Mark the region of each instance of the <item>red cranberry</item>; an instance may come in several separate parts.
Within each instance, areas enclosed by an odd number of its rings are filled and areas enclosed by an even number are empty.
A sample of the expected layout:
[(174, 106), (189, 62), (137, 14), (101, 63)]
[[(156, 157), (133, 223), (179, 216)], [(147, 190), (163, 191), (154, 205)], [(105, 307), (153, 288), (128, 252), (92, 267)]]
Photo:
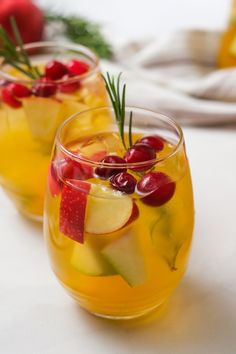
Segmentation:
[(49, 97), (55, 94), (57, 89), (57, 85), (55, 83), (51, 82), (45, 77), (44, 77), (39, 82), (34, 85), (32, 89), (32, 93), (36, 96), (43, 97)]
[(8, 87), (4, 87), (2, 90), (2, 98), (3, 102), (10, 106), (10, 107), (14, 108), (18, 108), (22, 106), (22, 103), (14, 97), (14, 96), (12, 92)]
[(116, 189), (127, 194), (131, 194), (134, 192), (137, 181), (136, 180), (132, 175), (126, 172), (122, 172), (112, 176), (110, 180), (110, 183), (114, 189)]
[(22, 98), (27, 97), (31, 95), (31, 90), (27, 87), (21, 84), (17, 83), (12, 83), (8, 85), (8, 89), (11, 91), (14, 96), (18, 98)]
[(148, 162), (151, 160), (153, 160), (156, 158), (156, 154), (154, 149), (153, 149), (147, 145), (142, 143), (138, 143), (140, 144), (135, 145), (128, 149), (124, 157), (127, 163), (131, 163), (129, 164), (143, 162), (147, 161), (148, 163), (138, 167), (132, 167), (131, 169), (135, 171), (144, 171), (152, 167), (153, 163)]
[(64, 75), (62, 79), (63, 80), (65, 80), (65, 83), (61, 83), (59, 87), (59, 90), (63, 93), (72, 93), (78, 90), (80, 83), (77, 81), (71, 81), (71, 79), (69, 75)]
[(72, 59), (69, 63), (68, 62), (67, 68), (70, 74), (74, 76), (81, 75), (89, 71), (89, 65), (85, 62), (81, 60)]
[[(101, 167), (97, 167), (95, 170), (95, 174), (99, 177), (103, 179), (107, 179), (111, 177), (112, 175), (117, 174), (121, 172), (125, 172), (127, 168), (121, 167), (119, 169), (118, 165), (117, 168)], [(102, 163), (117, 164), (125, 164), (126, 162), (124, 159), (118, 156), (114, 155), (111, 155), (107, 156), (101, 161)]]
[(169, 176), (161, 172), (150, 172), (143, 177), (137, 184), (136, 191), (140, 194), (145, 196), (141, 200), (146, 204), (152, 206), (160, 206), (164, 204), (170, 200), (174, 194), (176, 186)]
[(47, 63), (45, 67), (45, 76), (50, 79), (53, 80), (57, 80), (62, 78), (68, 71), (67, 72), (67, 67), (62, 63), (58, 61), (54, 60), (52, 60)]
[(156, 135), (151, 135), (153, 136), (147, 136), (140, 139), (135, 145), (141, 143), (143, 143), (154, 149), (156, 152), (161, 151), (164, 147), (164, 142), (162, 138)]

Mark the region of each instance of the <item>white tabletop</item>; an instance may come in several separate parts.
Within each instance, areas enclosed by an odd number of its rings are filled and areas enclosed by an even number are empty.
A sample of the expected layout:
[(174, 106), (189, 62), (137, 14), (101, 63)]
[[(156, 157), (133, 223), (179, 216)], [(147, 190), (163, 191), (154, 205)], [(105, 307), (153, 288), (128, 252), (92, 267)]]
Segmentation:
[[(131, 354), (236, 354), (236, 229), (235, 225), (236, 209), (236, 128), (210, 128), (206, 129), (192, 128), (184, 128), (188, 154), (192, 171), (196, 210), (196, 225), (193, 245), (188, 272), (181, 284), (172, 297), (168, 306), (160, 318), (151, 317), (151, 319), (134, 323), (118, 323), (99, 319), (81, 310), (73, 300), (67, 296), (52, 274), (43, 242), (41, 227), (25, 220), (15, 210), (4, 194), (0, 190), (0, 213), (1, 235), (0, 260), (0, 353), (9, 354)], [(207, 16), (209, 27), (221, 27), (226, 17), (226, 0), (209, 0), (207, 11), (203, 12), (206, 1), (178, 0), (178, 11), (176, 18), (171, 15), (170, 24), (173, 28), (179, 26), (181, 21), (183, 27), (192, 23), (207, 26)], [(127, 1), (119, 0), (121, 8), (116, 5), (111, 9), (111, 0), (101, 0), (71, 1), (67, 0), (69, 10), (75, 3), (75, 9), (93, 18), (104, 20), (109, 18), (108, 9), (113, 13), (114, 26), (118, 27), (121, 14), (124, 9), (130, 14), (138, 2), (130, 0), (129, 9), (124, 5)], [(147, 6), (147, 16), (155, 10), (165, 14), (174, 0), (157, 1), (146, 0), (138, 11), (137, 18), (132, 20), (137, 29), (141, 12)], [(65, 4), (64, 0), (58, 1), (40, 0), (41, 4), (50, 3)], [(146, 33), (151, 32), (151, 25), (147, 21)], [(121, 23), (128, 28), (127, 15)], [(166, 24), (160, 23), (158, 29), (165, 30)], [(93, 6), (100, 7), (94, 14)], [(184, 17), (182, 11), (187, 11)], [(216, 16), (214, 21), (211, 16)]]

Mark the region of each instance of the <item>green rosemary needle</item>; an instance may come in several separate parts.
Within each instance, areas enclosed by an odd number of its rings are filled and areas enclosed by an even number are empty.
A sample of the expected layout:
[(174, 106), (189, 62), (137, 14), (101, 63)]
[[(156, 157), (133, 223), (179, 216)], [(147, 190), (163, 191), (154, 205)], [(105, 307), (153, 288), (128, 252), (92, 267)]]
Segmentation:
[(63, 25), (64, 29), (64, 34), (67, 38), (73, 42), (84, 45), (95, 51), (98, 56), (102, 58), (108, 58), (108, 59), (112, 56), (113, 52), (112, 47), (103, 35), (100, 26), (82, 17), (74, 16), (62, 15), (57, 13), (53, 13), (49, 12), (46, 17), (48, 23), (55, 22)]
[(15, 45), (10, 38), (7, 32), (0, 25), (0, 42), (4, 46), (0, 50), (0, 56), (4, 58), (4, 62), (15, 68), (27, 76), (32, 79), (37, 79), (41, 76), (38, 68), (32, 66), (28, 54), (24, 48), (22, 39), (16, 22), (13, 16), (12, 18), (11, 16), (10, 21), (12, 29), (18, 48), (16, 49)]
[[(127, 150), (124, 133), (125, 121), (125, 109), (126, 105), (125, 101), (126, 97), (126, 85), (124, 84), (121, 90), (120, 78), (122, 74), (123, 73), (119, 73), (117, 80), (107, 72), (105, 77), (104, 75), (103, 77), (105, 84), (105, 86), (109, 96), (114, 110), (116, 122), (118, 127), (120, 136), (124, 147)], [(129, 130), (128, 134), (129, 140), (129, 147), (133, 146), (132, 139), (132, 121), (133, 115), (131, 110), (129, 120)]]

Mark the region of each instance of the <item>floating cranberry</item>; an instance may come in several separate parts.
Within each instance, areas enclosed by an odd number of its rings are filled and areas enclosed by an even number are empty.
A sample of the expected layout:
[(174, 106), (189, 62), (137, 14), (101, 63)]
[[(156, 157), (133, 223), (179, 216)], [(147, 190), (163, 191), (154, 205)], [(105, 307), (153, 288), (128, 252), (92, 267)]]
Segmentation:
[[(117, 174), (121, 172), (125, 172), (126, 170), (126, 168), (116, 166), (118, 167), (97, 167), (95, 170), (95, 174), (99, 177), (103, 179), (107, 179), (111, 177), (112, 175)], [(109, 155), (102, 159), (101, 163), (118, 164), (125, 164), (126, 162), (124, 159), (118, 156), (114, 155)]]
[(68, 71), (67, 72), (67, 67), (62, 63), (58, 61), (54, 60), (52, 60), (47, 63), (45, 67), (45, 76), (50, 79), (53, 80), (57, 80), (62, 78)]
[(137, 189), (136, 187), (137, 193), (145, 196), (141, 200), (146, 204), (152, 206), (160, 206), (164, 204), (170, 200), (174, 194), (176, 186), (169, 176), (161, 172), (150, 172), (143, 177), (137, 184)]
[(49, 97), (55, 94), (57, 89), (57, 85), (46, 78), (44, 77), (39, 82), (34, 85), (32, 89), (32, 93), (36, 96), (43, 97)]
[(14, 97), (14, 96), (12, 92), (8, 87), (4, 87), (2, 90), (2, 98), (3, 102), (10, 106), (10, 107), (14, 108), (18, 108), (22, 106), (22, 103)]
[(137, 181), (136, 180), (132, 175), (126, 172), (122, 172), (112, 176), (110, 180), (110, 183), (113, 188), (118, 190), (122, 192), (127, 194), (131, 194), (134, 192)]
[(141, 143), (143, 143), (154, 149), (156, 152), (161, 151), (164, 147), (164, 142), (162, 138), (156, 135), (151, 135), (153, 136), (147, 136), (140, 139), (135, 145)]
[(27, 86), (17, 83), (12, 83), (8, 85), (8, 89), (11, 91), (14, 96), (18, 98), (22, 98), (27, 97), (31, 95), (31, 91)]
[(62, 79), (63, 80), (65, 80), (65, 82), (61, 83), (59, 86), (59, 90), (63, 93), (72, 93), (76, 91), (77, 91), (80, 86), (80, 83), (77, 81), (71, 81), (71, 79), (69, 75), (64, 75)]
[(85, 62), (81, 60), (72, 59), (69, 63), (68, 62), (67, 68), (70, 74), (75, 76), (84, 74), (89, 71), (89, 65)]
[(137, 171), (145, 171), (150, 168), (152, 167), (153, 163), (151, 163), (150, 164), (150, 160), (154, 160), (156, 158), (156, 154), (154, 149), (145, 144), (141, 143), (135, 145), (128, 149), (124, 157), (127, 163), (133, 164), (131, 163), (149, 162), (149, 163), (143, 165), (138, 167), (131, 167), (132, 170)]

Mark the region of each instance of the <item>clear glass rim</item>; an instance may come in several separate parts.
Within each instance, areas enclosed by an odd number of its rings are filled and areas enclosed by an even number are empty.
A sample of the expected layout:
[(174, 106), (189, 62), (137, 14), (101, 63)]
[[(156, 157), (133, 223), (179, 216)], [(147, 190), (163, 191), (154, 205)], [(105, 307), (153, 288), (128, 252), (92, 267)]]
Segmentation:
[[(45, 41), (35, 42), (24, 44), (24, 49), (28, 50), (32, 49), (36, 49), (45, 48), (55, 47), (73, 50), (77, 51), (82, 53), (89, 58), (90, 58), (93, 63), (93, 67), (86, 73), (78, 76), (74, 76), (65, 80), (49, 80), (45, 85), (52, 83), (60, 84), (61, 83), (82, 80), (94, 74), (99, 71), (99, 66), (100, 62), (98, 56), (90, 49), (85, 46), (78, 44), (76, 44), (69, 42)], [(25, 79), (20, 79), (14, 76), (7, 73), (1, 69), (3, 67), (4, 59), (0, 65), (0, 74), (2, 78), (8, 80), (12, 82), (18, 82), (20, 83), (31, 84), (39, 79), (31, 79), (23, 80)]]
[(162, 157), (158, 157), (154, 159), (146, 161), (133, 163), (112, 163), (96, 162), (86, 158), (78, 155), (72, 152), (65, 147), (61, 140), (61, 134), (66, 125), (81, 115), (96, 111), (108, 109), (114, 113), (113, 106), (102, 106), (104, 107), (99, 107), (82, 111), (74, 114), (68, 118), (62, 123), (58, 129), (55, 140), (55, 143), (58, 149), (62, 151), (68, 157), (73, 160), (97, 167), (105, 167), (114, 169), (127, 168), (127, 169), (136, 167), (136, 168), (144, 166), (148, 164), (153, 164), (159, 163), (165, 161), (175, 155), (178, 151), (182, 145), (184, 141), (183, 132), (181, 128), (177, 122), (173, 119), (159, 112), (154, 111), (140, 107), (134, 106), (126, 106), (125, 111), (137, 110), (141, 111), (154, 115), (152, 116), (157, 116), (157, 119), (168, 124), (170, 126), (175, 129), (178, 134), (178, 141), (175, 145), (173, 149), (169, 153)]

